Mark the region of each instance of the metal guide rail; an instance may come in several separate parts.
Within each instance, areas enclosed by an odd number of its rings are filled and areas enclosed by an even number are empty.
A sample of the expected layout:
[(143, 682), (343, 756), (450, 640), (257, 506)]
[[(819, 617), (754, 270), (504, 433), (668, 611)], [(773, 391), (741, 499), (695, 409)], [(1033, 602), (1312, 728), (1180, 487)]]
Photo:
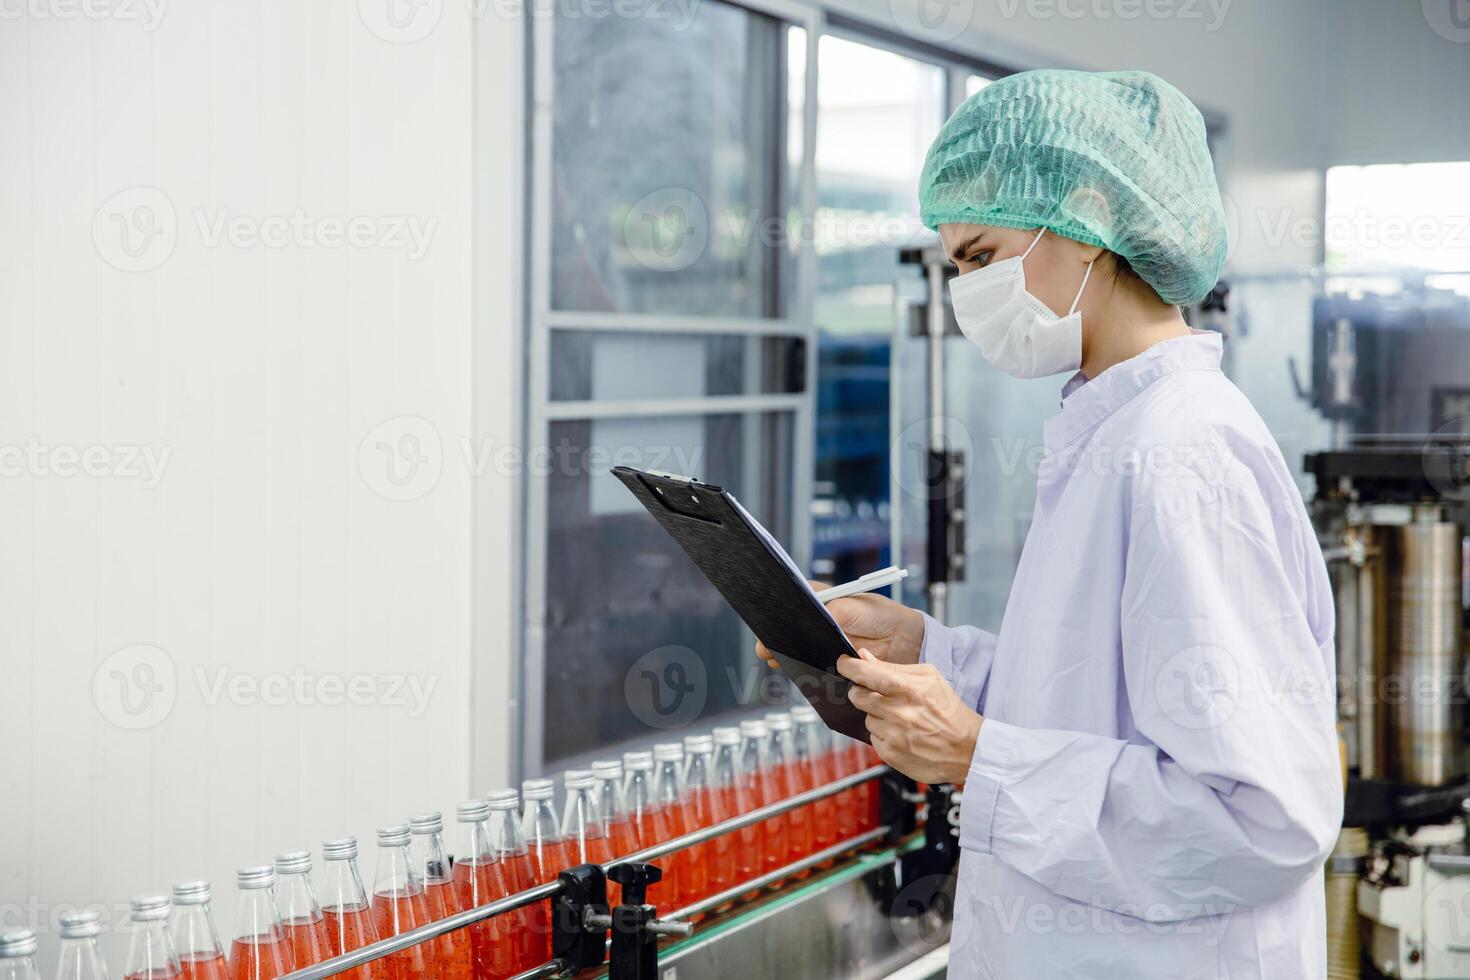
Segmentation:
[[(655, 976), (660, 936), (690, 937), (695, 929), (686, 918), (728, 905), (746, 895), (837, 858), (847, 852), (880, 842), (896, 843), (917, 829), (914, 804), (923, 800), (909, 780), (881, 764), (720, 823), (641, 850), (604, 865), (581, 865), (562, 872), (557, 880), (445, 918), (284, 975), (283, 980), (318, 980), (336, 975), (473, 924), (545, 901), (551, 901), (554, 959), (514, 977), (521, 980), (568, 975), (610, 962), (611, 980), (636, 980)], [(661, 920), (644, 900), (647, 887), (660, 879), (662, 872), (649, 862), (840, 793), (872, 780), (881, 780), (880, 826), (675, 911), (670, 917)], [(953, 842), (947, 829), (926, 834), (939, 848), (927, 847), (921, 859), (930, 868), (953, 863)], [(608, 879), (622, 886), (624, 904), (609, 909), (605, 892)], [(930, 811), (938, 805), (948, 808), (948, 795), (935, 797), (936, 790), (948, 794), (949, 788), (930, 788)]]

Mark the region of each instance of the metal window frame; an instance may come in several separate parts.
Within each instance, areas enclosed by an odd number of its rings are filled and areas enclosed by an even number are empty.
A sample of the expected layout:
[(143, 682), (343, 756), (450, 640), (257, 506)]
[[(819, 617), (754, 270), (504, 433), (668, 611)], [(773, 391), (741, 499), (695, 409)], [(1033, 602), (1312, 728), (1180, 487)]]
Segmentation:
[[(715, 317), (559, 311), (552, 308), (550, 235), (552, 214), (553, 116), (555, 107), (553, 18), (533, 18), (531, 27), (529, 243), (524, 444), (529, 446), (548, 445), (554, 422), (601, 418), (741, 414), (754, 421), (771, 412), (793, 414), (793, 514), (808, 512), (814, 473), (799, 461), (811, 459), (815, 445), (816, 369), (816, 330), (813, 316), (815, 251), (810, 245), (797, 250), (791, 307), (777, 317)], [(772, 336), (802, 338), (808, 344), (803, 391), (798, 394), (752, 393), (746, 395), (603, 401), (551, 401), (549, 392), (551, 339), (554, 331), (609, 331), (650, 334), (717, 334), (756, 338)], [(546, 666), (546, 548), (548, 475), (527, 471), (521, 479), (524, 514), (521, 570), (519, 704), (519, 743), (513, 755), (518, 779), (543, 770), (544, 689)], [(806, 61), (801, 160), (794, 194), (803, 222), (815, 221), (816, 48), (825, 24), (822, 8), (796, 0), (720, 0), (805, 30)], [(810, 559), (810, 523), (796, 520), (793, 527), (792, 556), (804, 564)]]

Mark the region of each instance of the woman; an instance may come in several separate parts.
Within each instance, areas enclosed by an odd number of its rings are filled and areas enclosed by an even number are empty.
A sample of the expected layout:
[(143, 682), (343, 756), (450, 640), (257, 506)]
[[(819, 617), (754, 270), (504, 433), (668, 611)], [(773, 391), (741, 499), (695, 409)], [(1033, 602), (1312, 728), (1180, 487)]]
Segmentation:
[(1289, 469), (1263, 421), (1220, 370), (1221, 338), (1188, 330), (1177, 305), (1200, 300), (1215, 283), (1225, 252), (1224, 222), (1199, 112), (1176, 90), (1151, 74), (1038, 71), (1000, 79), (962, 104), (932, 145), (921, 179), (921, 210), (960, 271), (950, 288), (958, 325), (996, 367), (1019, 378), (1070, 372), (1059, 414), (1047, 422), (1033, 519), (999, 634), (946, 625), (877, 595), (842, 599), (829, 607), (860, 655), (840, 662), (883, 761), (919, 781), (964, 783), (951, 973), (955, 978), (1325, 977), (1323, 863), (1340, 825), (1342, 792), (1334, 727), (1333, 613), (1324, 561)]

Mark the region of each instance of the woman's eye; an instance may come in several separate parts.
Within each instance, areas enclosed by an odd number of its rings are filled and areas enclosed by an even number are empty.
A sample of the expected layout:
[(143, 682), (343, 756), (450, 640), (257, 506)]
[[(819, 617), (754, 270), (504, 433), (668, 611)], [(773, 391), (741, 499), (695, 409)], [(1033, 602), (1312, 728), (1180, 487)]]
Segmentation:
[(971, 256), (968, 261), (982, 268), (988, 265), (993, 255), (993, 250), (985, 250)]

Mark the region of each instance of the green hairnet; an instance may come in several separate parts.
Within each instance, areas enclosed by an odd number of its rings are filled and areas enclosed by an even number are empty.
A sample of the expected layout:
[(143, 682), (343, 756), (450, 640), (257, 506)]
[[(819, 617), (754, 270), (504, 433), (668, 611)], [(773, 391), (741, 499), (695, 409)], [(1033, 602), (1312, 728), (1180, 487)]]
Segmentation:
[(1216, 283), (1228, 247), (1225, 219), (1200, 113), (1184, 95), (1162, 79), (1145, 72), (1096, 73), (1039, 69), (996, 80), (966, 100), (946, 122), (930, 149), (920, 179), (920, 214), (928, 228), (958, 222), (1028, 229), (1044, 227), (1064, 237), (1105, 248), (1126, 258), (1139, 275), (1167, 302), (1182, 304), (1200, 301)]

